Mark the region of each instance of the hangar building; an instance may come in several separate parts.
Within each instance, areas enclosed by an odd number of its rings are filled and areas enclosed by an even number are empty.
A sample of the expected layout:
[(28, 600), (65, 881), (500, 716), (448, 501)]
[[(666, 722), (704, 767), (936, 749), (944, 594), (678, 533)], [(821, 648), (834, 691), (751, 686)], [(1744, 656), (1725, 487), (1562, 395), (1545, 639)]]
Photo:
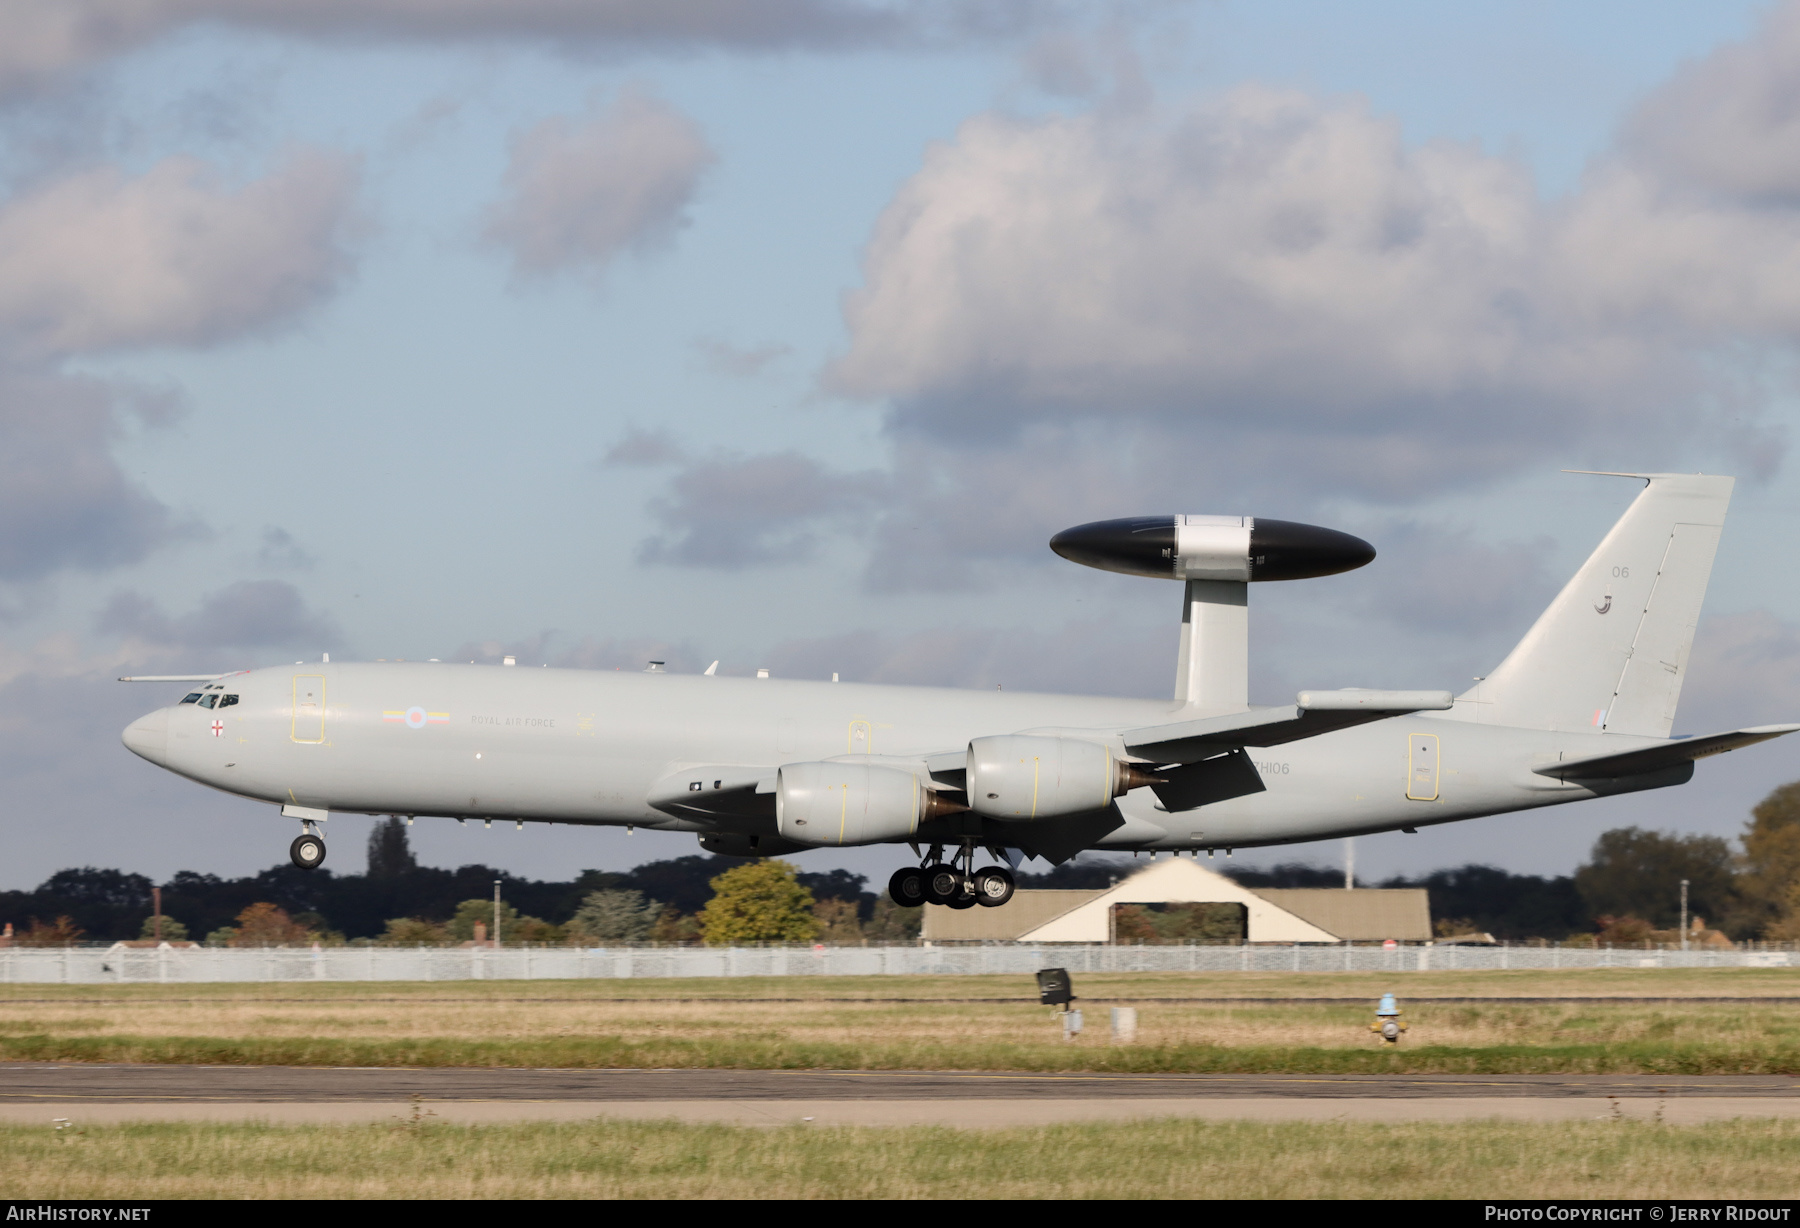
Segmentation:
[(1176, 857), (1157, 861), (1106, 890), (1018, 890), (1008, 904), (998, 908), (926, 908), (921, 938), (930, 941), (1013, 941), (1025, 943), (1105, 943), (1111, 940), (1113, 907), (1123, 904), (1228, 903), (1245, 907), (1247, 941), (1254, 943), (1330, 943), (1385, 940), (1426, 941), (1433, 938), (1427, 893), (1424, 889), (1249, 889), (1191, 859)]

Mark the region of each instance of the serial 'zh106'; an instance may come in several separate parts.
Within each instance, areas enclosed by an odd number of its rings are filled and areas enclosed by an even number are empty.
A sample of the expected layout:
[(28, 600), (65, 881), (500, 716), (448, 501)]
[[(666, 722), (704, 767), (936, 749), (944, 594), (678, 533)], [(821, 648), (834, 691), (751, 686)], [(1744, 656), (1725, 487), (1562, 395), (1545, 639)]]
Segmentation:
[(659, 662), (636, 674), (433, 662), (319, 663), (210, 675), (126, 680), (196, 683), (181, 699), (130, 724), (122, 739), (140, 757), (202, 784), (276, 805), (302, 828), (289, 853), (302, 868), (324, 861), (321, 825), (332, 812), (626, 826), (695, 833), (709, 852), (748, 857), (857, 845), (909, 846), (914, 858), (889, 883), (899, 904), (1003, 905), (1023, 856), (1061, 862), (1084, 850), (1209, 852), (1419, 827), (1688, 782), (1699, 759), (1799, 730), (1790, 723), (1673, 739), (1672, 721), (1734, 480), (1710, 475), (1626, 474), (1645, 488), (1504, 662), (1466, 692), (1311, 689), (1276, 707), (1247, 702), (1249, 586), (1328, 575), (1368, 564), (1376, 552), (1364, 541), (1331, 529), (1251, 517), (1186, 515), (1099, 521), (1056, 534), (1050, 548), (1076, 563), (1185, 585), (1174, 702), (666, 673)]

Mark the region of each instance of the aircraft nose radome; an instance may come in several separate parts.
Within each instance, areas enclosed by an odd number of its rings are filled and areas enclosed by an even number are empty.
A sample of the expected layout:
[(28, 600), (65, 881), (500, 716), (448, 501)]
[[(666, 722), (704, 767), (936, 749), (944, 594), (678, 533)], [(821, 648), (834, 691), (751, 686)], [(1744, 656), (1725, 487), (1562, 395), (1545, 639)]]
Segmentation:
[(140, 718), (127, 726), (122, 735), (123, 744), (134, 753), (147, 760), (160, 766), (165, 764), (166, 754), (168, 719), (168, 709), (159, 709)]

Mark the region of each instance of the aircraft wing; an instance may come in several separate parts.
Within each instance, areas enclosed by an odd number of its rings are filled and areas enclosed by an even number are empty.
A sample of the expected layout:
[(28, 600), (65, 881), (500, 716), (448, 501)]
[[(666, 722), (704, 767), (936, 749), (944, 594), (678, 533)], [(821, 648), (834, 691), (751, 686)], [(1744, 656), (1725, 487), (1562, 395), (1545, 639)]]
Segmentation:
[(1536, 774), (1567, 780), (1608, 779), (1657, 771), (1800, 731), (1800, 723), (1754, 727), (1699, 737), (1681, 739), (1639, 749), (1546, 764), (1532, 769)]
[(1128, 730), (1122, 734), (1127, 752), (1140, 759), (1160, 763), (1196, 763), (1238, 748), (1275, 746), (1357, 725), (1418, 711), (1448, 710), (1454, 701), (1449, 691), (1392, 691), (1349, 689), (1333, 691), (1302, 691), (1296, 698), (1296, 705), (1255, 709), (1240, 713)]
[(116, 680), (122, 682), (201, 682), (212, 681), (231, 675), (226, 674), (184, 675), (130, 676), (120, 677)]

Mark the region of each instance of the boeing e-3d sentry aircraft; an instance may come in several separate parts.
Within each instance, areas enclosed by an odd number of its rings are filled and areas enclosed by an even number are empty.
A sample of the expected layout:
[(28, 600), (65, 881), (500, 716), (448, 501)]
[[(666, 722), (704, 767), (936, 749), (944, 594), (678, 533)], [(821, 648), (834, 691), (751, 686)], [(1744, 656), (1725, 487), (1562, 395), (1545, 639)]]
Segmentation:
[[(1396, 830), (1686, 783), (1698, 759), (1800, 730), (1796, 723), (1671, 739), (1672, 720), (1734, 479), (1707, 475), (1623, 474), (1646, 487), (1507, 659), (1469, 691), (1308, 690), (1279, 707), (1247, 703), (1247, 595), (1251, 584), (1328, 575), (1364, 565), (1375, 556), (1367, 542), (1330, 529), (1248, 517), (1162, 516), (1089, 523), (1056, 535), (1050, 547), (1075, 563), (1186, 584), (1175, 702), (893, 686), (665, 673), (659, 662), (636, 674), (432, 662), (320, 663), (216, 675), (125, 679), (203, 684), (124, 730), (124, 744), (143, 758), (205, 785), (273, 804), (303, 828), (289, 850), (296, 865), (315, 868), (326, 856), (319, 825), (333, 812), (627, 826), (693, 832), (707, 851), (749, 857), (851, 845), (908, 844), (921, 863), (895, 872), (889, 890), (900, 905), (999, 906), (1012, 897), (1014, 869), (1026, 854), (1060, 862), (1083, 850), (1208, 852)], [(996, 863), (976, 870), (979, 850)]]

